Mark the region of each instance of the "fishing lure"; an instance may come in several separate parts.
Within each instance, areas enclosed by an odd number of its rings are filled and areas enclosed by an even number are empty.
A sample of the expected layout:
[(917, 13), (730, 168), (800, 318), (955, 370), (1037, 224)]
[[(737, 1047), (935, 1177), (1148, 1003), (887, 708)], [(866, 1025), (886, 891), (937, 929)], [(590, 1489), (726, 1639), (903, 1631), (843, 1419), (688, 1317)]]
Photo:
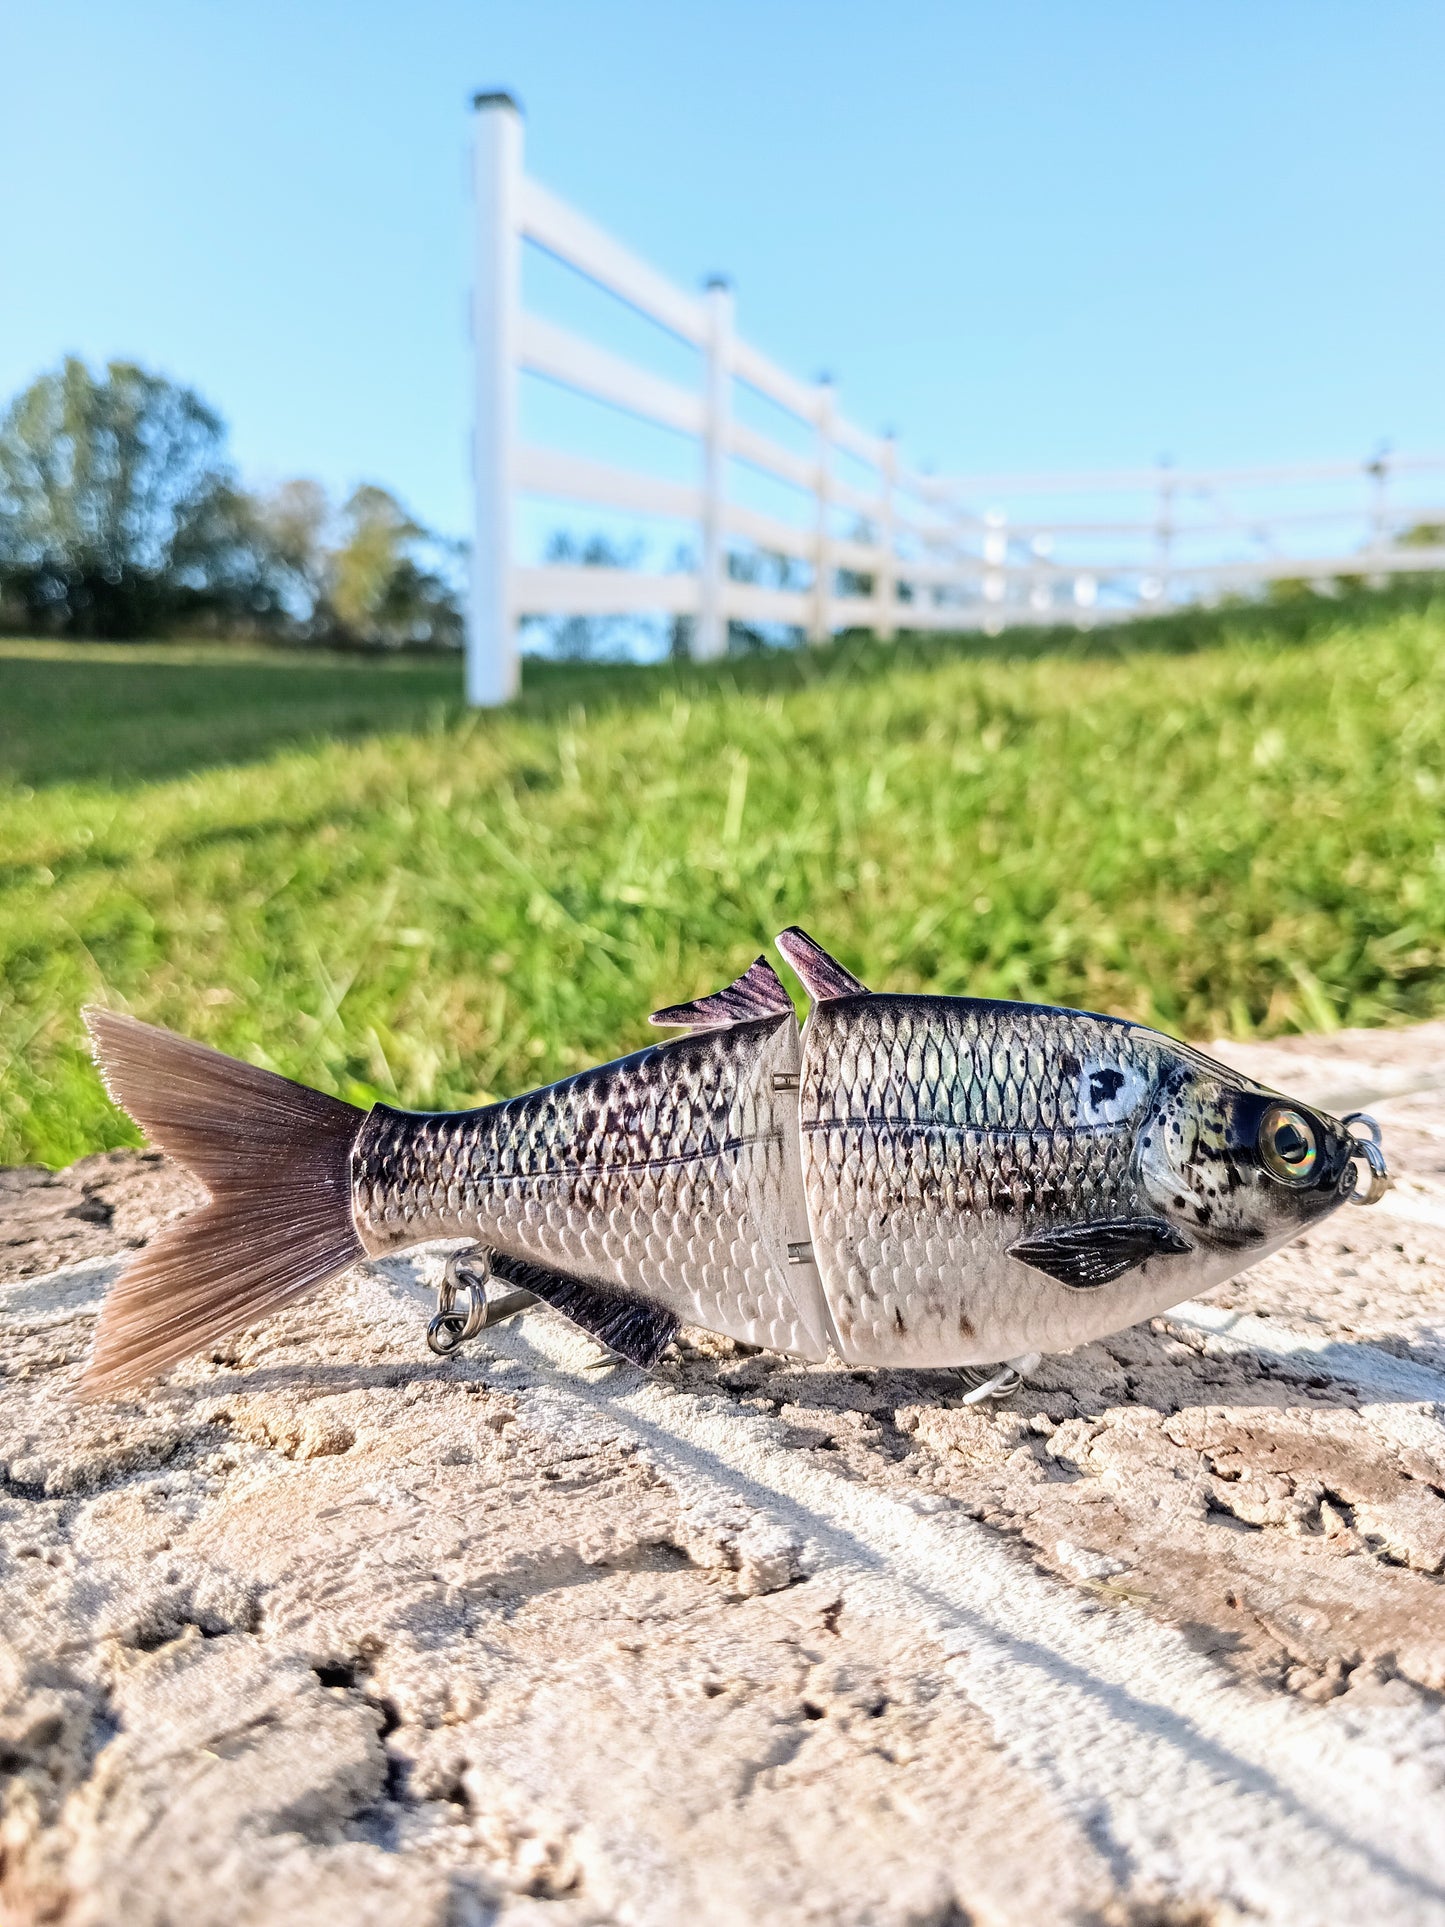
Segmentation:
[(107, 1295), (85, 1384), (99, 1394), (136, 1382), (325, 1283), (356, 1261), (435, 1239), (472, 1241), (449, 1268), (431, 1343), (447, 1352), (498, 1313), (541, 1298), (635, 1364), (652, 1365), (682, 1322), (813, 1361), (834, 1357), (851, 1366), (984, 1367), (982, 1393), (1013, 1382), (1007, 1370), (1107, 1334), (1226, 1280), (1346, 1202), (1374, 1203), (1389, 1181), (1377, 1126), (1361, 1113), (1339, 1120), (1272, 1092), (1187, 1046), (1130, 1021), (1052, 1007), (967, 998), (874, 994), (796, 927), (776, 941), (813, 1001), (801, 1033), (788, 991), (763, 956), (723, 991), (655, 1012), (652, 1022), (689, 1033), (507, 1101), (460, 1113), (416, 1114), (379, 1104), (367, 1112), (113, 1011), (87, 1013), (103, 1072), (114, 1099), (208, 1188), (209, 1204), (149, 1245)]

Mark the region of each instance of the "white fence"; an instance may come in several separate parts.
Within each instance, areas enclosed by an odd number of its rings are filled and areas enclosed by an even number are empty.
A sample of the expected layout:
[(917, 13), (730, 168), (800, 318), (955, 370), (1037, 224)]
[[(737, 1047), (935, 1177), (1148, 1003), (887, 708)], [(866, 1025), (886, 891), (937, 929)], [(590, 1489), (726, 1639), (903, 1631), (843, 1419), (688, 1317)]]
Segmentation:
[[(521, 113), (506, 94), (476, 97), (475, 181), (478, 255), (473, 317), (477, 396), (474, 457), (476, 516), (466, 690), (473, 704), (505, 702), (518, 686), (518, 624), (528, 616), (672, 615), (693, 619), (692, 654), (705, 659), (726, 653), (731, 623), (792, 625), (817, 641), (842, 628), (869, 628), (885, 639), (902, 630), (998, 629), (1015, 622), (1089, 621), (1244, 590), (1279, 577), (1311, 581), (1445, 569), (1445, 460), (1382, 454), (1368, 461), (1288, 468), (1193, 472), (1164, 467), (1125, 473), (947, 478), (920, 474), (901, 462), (893, 439), (857, 428), (840, 411), (830, 382), (803, 383), (774, 365), (736, 333), (732, 292), (718, 281), (697, 296), (680, 289), (524, 173)], [(573, 563), (525, 567), (516, 560), (517, 500), (530, 496), (688, 523), (696, 530), (696, 567), (666, 572)], [(525, 371), (692, 439), (695, 479), (682, 481), (518, 439), (518, 377)], [(698, 351), (702, 379), (689, 388), (521, 306), (522, 242), (534, 243)], [(747, 473), (782, 483), (799, 510), (793, 520), (740, 499)], [(743, 419), (742, 392), (766, 399), (795, 429), (792, 446)], [(746, 557), (767, 557), (781, 587), (750, 579)]]

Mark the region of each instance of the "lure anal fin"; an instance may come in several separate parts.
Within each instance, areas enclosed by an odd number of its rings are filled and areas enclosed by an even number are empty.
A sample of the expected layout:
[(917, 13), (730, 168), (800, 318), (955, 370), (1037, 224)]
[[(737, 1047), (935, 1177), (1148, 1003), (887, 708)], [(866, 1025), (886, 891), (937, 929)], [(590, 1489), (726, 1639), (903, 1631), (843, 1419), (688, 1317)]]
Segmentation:
[(1190, 1240), (1163, 1218), (1131, 1218), (1079, 1223), (1024, 1237), (1008, 1248), (1010, 1256), (1074, 1289), (1085, 1290), (1108, 1284), (1139, 1264), (1157, 1256), (1186, 1254), (1194, 1248)]
[(525, 1259), (493, 1253), (489, 1267), (491, 1276), (539, 1297), (612, 1350), (641, 1368), (651, 1368), (669, 1343), (681, 1322), (673, 1313), (649, 1301), (600, 1281), (576, 1277)]

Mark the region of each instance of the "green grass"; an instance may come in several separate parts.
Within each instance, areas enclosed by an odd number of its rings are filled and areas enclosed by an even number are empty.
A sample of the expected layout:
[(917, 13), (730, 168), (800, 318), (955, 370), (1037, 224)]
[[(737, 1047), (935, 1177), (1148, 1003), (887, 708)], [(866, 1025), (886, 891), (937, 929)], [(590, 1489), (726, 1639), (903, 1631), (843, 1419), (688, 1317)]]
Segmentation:
[(0, 647), (0, 1161), (63, 1161), (132, 1136), (104, 1099), (83, 1047), (78, 1007), (99, 997), (354, 1099), (452, 1107), (540, 1082), (644, 1041), (649, 1008), (721, 984), (788, 922), (802, 921), (875, 985), (1055, 1000), (1135, 1015), (1193, 1036), (1401, 1021), (1445, 1011), (1445, 601), (1416, 595), (1172, 618), (1126, 631), (980, 643), (858, 644), (699, 669), (537, 669), (513, 712), (466, 716), (454, 661), (376, 664), (212, 649)]

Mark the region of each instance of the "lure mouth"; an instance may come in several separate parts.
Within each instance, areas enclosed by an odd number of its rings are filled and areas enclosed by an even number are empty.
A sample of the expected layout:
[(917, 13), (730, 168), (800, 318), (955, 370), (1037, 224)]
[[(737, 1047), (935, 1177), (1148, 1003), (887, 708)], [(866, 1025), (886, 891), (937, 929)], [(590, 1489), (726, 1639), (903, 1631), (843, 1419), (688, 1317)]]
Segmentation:
[(1345, 1160), (1339, 1181), (1339, 1190), (1343, 1200), (1361, 1206), (1375, 1205), (1383, 1197), (1391, 1182), (1379, 1127), (1374, 1118), (1362, 1112), (1352, 1112), (1341, 1120), (1348, 1141)]

